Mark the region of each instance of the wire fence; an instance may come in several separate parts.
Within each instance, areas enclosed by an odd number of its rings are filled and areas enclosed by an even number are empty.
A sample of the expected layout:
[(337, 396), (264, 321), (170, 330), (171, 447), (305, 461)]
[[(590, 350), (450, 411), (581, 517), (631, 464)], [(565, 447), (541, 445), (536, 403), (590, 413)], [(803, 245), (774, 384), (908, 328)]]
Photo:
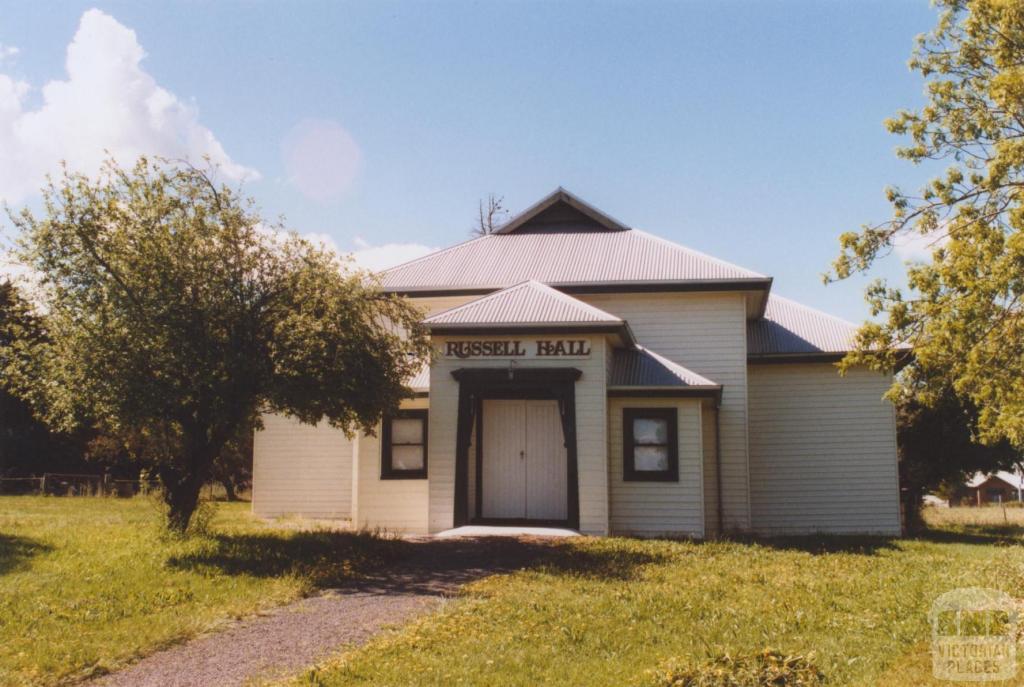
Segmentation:
[[(145, 495), (159, 490), (160, 486), (157, 480), (138, 480), (116, 479), (108, 475), (73, 474), (63, 473), (45, 473), (38, 477), (0, 477), (0, 495), (96, 496), (131, 497), (138, 495)], [(203, 487), (201, 497), (210, 500), (230, 500), (227, 492), (221, 484), (210, 483)], [(251, 492), (248, 488), (235, 490), (234, 500), (251, 501)]]
[(115, 479), (108, 475), (70, 474), (62, 473), (45, 473), (39, 477), (0, 477), (0, 495), (33, 495), (74, 496), (113, 496), (128, 497), (151, 492), (159, 488), (156, 480), (133, 480)]

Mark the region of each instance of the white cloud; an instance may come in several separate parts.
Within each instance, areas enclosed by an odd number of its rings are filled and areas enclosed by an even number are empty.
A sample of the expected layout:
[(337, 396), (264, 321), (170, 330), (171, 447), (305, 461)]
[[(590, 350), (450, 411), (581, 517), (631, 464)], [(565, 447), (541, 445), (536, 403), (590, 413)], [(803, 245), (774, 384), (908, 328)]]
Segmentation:
[(356, 264), (360, 267), (374, 271), (386, 269), (423, 256), (438, 250), (438, 248), (414, 243), (391, 243), (375, 246), (358, 236), (354, 241), (356, 249), (351, 254)]
[(926, 262), (931, 261), (933, 251), (948, 242), (949, 238), (945, 231), (940, 231), (936, 233), (924, 234), (916, 232), (904, 232), (896, 235), (893, 240), (893, 249), (903, 262)]
[[(437, 251), (439, 248), (413, 243), (390, 243), (379, 245), (373, 245), (361, 237), (354, 238), (354, 250), (347, 251), (340, 249), (332, 236), (322, 232), (303, 232), (298, 235), (304, 239), (328, 249), (343, 258), (349, 256), (355, 267), (375, 271), (386, 269)], [(288, 233), (265, 225), (259, 225), (258, 230), (275, 240), (283, 241)]]
[(333, 238), (326, 233), (312, 232), (302, 234), (302, 237), (315, 245), (319, 245), (336, 253), (341, 254), (341, 252)]
[(225, 177), (235, 180), (259, 178), (258, 172), (233, 161), (209, 129), (200, 124), (196, 106), (183, 101), (159, 85), (141, 66), (145, 53), (133, 31), (98, 9), (90, 9), (82, 15), (77, 32), (66, 50), (67, 79), (51, 81), (41, 88), (42, 104), (36, 109), (24, 109), (30, 85), (0, 72), (0, 199), (16, 203), (37, 192), (46, 174), (56, 172), (62, 159), (75, 171), (95, 173), (108, 153), (123, 164), (131, 164), (141, 154), (198, 160), (207, 155)]
[(17, 47), (0, 43), (0, 63), (6, 60), (15, 56), (19, 53), (19, 49)]
[(332, 120), (305, 119), (291, 129), (283, 141), (281, 149), (288, 180), (298, 191), (311, 200), (323, 203), (339, 200), (351, 186), (361, 166), (362, 157), (359, 147), (349, 133), (338, 123)]

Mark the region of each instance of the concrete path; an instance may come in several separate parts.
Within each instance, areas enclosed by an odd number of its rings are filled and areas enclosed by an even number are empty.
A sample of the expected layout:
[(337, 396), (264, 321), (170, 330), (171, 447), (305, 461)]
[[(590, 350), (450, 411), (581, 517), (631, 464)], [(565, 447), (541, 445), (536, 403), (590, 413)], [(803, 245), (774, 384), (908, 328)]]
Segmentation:
[(424, 539), (411, 542), (409, 557), (391, 570), (283, 607), (269, 614), (236, 623), (222, 632), (202, 637), (152, 655), (126, 669), (86, 683), (92, 687), (233, 687), (243, 685), (250, 680), (292, 675), (344, 647), (359, 646), (387, 626), (398, 624), (436, 608), (443, 598), (456, 592), (461, 585), (491, 574), (512, 571), (529, 565), (547, 550), (550, 543), (538, 538), (481, 538), (460, 537), (441, 540)]

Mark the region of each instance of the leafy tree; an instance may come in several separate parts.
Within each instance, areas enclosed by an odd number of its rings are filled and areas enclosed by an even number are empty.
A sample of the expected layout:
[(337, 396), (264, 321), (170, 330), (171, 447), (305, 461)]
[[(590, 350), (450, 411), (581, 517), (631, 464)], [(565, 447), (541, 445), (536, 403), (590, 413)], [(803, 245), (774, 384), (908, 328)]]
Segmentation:
[(933, 261), (908, 267), (908, 294), (877, 280), (866, 294), (875, 314), (885, 314), (883, 321), (862, 327), (856, 351), (843, 364), (865, 364), (888, 369), (898, 361), (900, 341), (913, 345), (915, 358), (901, 379), (902, 391), (924, 405), (936, 405), (950, 389), (977, 410), (977, 439), (990, 444), (1004, 439), (1024, 448), (1024, 202), (1024, 3), (1001, 0), (936, 0), (941, 16), (935, 30), (921, 38), (909, 65), (926, 80), (927, 105), (917, 111), (902, 111), (886, 122), (890, 132), (910, 138), (898, 154), (915, 163), (938, 160), (950, 165), (945, 173), (929, 182), (917, 196), (892, 188), (887, 193), (893, 209), (890, 220), (841, 235), (841, 253), (830, 276), (839, 279), (867, 270), (898, 241), (917, 236), (933, 244)]
[[(30, 405), (9, 391), (6, 376), (0, 373), (0, 476), (23, 476), (39, 474), (43, 472), (80, 471), (86, 468), (80, 452), (84, 441), (83, 436), (51, 432), (48, 427), (34, 417)], [(39, 340), (45, 336), (42, 319), (35, 315), (11, 281), (0, 281), (0, 372), (9, 365), (14, 351), (8, 344), (17, 339)]]
[(37, 272), (41, 281), (37, 297), (47, 315), (47, 339), (15, 341), (6, 370), (14, 389), (55, 428), (70, 428), (91, 420), (109, 435), (136, 437), (164, 488), (169, 527), (182, 532), (187, 527), (217, 457), (245, 423), (261, 411), (288, 413), (309, 424), (324, 419), (345, 431), (371, 430), (383, 412), (396, 407), (409, 392), (403, 381), (412, 376), (429, 350), (420, 322), (421, 313), (403, 299), (382, 293), (368, 273), (349, 270), (335, 255), (261, 219), (252, 202), (217, 182), (208, 169), (142, 158), (130, 170), (109, 162), (96, 180), (68, 172), (44, 189), (44, 213), (39, 218), (27, 209), (11, 217), (20, 232), (18, 258)]
[(904, 395), (897, 406), (898, 438), (900, 457), (900, 484), (905, 493), (904, 501), (909, 529), (917, 529), (920, 525), (919, 510), (924, 495), (952, 485), (962, 485), (971, 474), (978, 471), (987, 473), (1003, 469), (1013, 469), (1022, 460), (1022, 454), (1003, 440), (989, 447), (974, 441), (973, 433), (977, 415), (976, 409), (964, 402), (952, 391), (948, 389), (929, 405), (924, 405), (910, 395)]

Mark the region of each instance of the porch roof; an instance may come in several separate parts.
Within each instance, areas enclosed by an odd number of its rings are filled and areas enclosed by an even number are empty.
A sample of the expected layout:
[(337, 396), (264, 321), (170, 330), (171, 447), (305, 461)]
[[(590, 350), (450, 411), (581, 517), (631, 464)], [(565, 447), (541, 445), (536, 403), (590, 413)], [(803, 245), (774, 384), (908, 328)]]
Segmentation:
[(426, 318), (423, 322), (433, 333), (490, 333), (543, 331), (594, 332), (618, 334), (628, 346), (636, 341), (624, 320), (541, 283), (528, 280)]
[(609, 393), (615, 395), (703, 395), (720, 396), (722, 385), (637, 344), (634, 348), (616, 349), (613, 353), (612, 364), (608, 381)]

